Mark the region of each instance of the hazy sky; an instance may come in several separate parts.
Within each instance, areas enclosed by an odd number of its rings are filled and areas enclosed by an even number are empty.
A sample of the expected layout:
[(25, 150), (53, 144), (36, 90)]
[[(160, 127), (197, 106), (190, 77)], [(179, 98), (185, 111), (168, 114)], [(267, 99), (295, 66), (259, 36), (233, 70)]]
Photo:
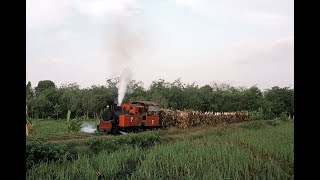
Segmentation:
[(147, 86), (154, 80), (161, 78), (171, 82), (179, 78), (186, 83), (195, 82), (200, 85), (209, 84), (213, 82), (227, 82), (237, 86), (250, 86), (255, 85), (263, 89), (275, 86), (294, 86), (294, 5), (292, 0), (172, 0), (37, 0), (27, 0), (26, 29), (27, 51), (26, 58), (27, 70), (26, 79), (35, 87), (39, 80), (52, 80), (59, 86), (65, 83), (77, 82), (81, 87), (87, 87), (93, 85), (106, 85), (106, 79), (118, 76), (126, 65), (132, 70), (132, 79), (141, 80)]

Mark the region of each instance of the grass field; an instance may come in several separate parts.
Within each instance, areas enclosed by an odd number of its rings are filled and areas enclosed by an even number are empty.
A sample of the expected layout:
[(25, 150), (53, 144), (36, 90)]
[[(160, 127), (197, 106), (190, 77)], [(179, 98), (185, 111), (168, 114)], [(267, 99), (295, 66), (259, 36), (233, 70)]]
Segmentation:
[[(58, 161), (42, 161), (30, 167), (26, 173), (28, 179), (294, 179), (293, 167), (294, 157), (294, 144), (293, 131), (294, 123), (275, 121), (254, 121), (228, 125), (206, 126), (184, 129), (171, 128), (163, 130), (116, 136), (108, 136), (108, 138), (92, 135), (84, 140), (75, 142), (62, 141), (49, 146), (60, 147), (74, 155), (73, 159), (62, 158)], [(67, 134), (63, 122), (45, 121), (39, 121), (36, 127), (37, 133), (28, 139), (27, 143), (35, 140), (46, 141), (53, 137), (63, 136), (72, 138), (73, 136), (84, 135), (84, 133)]]
[[(28, 139), (50, 140), (56, 140), (74, 138), (85, 137), (92, 136), (94, 135), (86, 133), (80, 132), (68, 132), (67, 123), (66, 124), (66, 119), (60, 120), (43, 120), (35, 119), (37, 120), (32, 120), (34, 130), (29, 133)], [(93, 123), (98, 123), (92, 119), (93, 120), (88, 120)]]

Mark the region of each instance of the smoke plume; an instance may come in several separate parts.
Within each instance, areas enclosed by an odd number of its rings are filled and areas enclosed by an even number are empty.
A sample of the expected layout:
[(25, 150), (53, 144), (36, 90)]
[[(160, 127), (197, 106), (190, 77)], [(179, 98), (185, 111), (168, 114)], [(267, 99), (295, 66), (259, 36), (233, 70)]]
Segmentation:
[(118, 89), (118, 105), (121, 105), (127, 90), (128, 85), (131, 80), (133, 73), (132, 75), (133, 69), (132, 71), (133, 64), (132, 62), (134, 58), (136, 58), (141, 44), (140, 43), (141, 34), (138, 33), (139, 26), (137, 22), (137, 16), (129, 10), (128, 10), (125, 15), (119, 16), (114, 16), (114, 20), (112, 25), (113, 35), (111, 41), (111, 45), (112, 53), (111, 60), (112, 70), (117, 72), (115, 73), (120, 73), (119, 82), (117, 85)]
[(118, 106), (120, 106), (122, 102), (126, 92), (127, 87), (131, 79), (132, 74), (131, 70), (127, 67), (123, 69), (121, 74), (120, 76), (120, 80), (118, 86)]

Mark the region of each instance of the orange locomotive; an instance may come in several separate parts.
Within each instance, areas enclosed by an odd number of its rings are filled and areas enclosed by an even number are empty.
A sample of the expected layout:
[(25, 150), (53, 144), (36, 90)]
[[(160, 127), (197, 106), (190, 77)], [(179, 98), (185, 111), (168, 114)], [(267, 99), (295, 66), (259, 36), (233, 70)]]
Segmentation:
[(97, 127), (98, 131), (102, 132), (106, 132), (117, 133), (120, 131), (142, 131), (148, 129), (159, 128), (160, 126), (159, 117), (158, 113), (161, 107), (156, 103), (148, 101), (135, 101), (128, 104), (122, 104), (120, 107), (113, 103), (109, 103), (108, 108), (102, 115), (100, 123)]

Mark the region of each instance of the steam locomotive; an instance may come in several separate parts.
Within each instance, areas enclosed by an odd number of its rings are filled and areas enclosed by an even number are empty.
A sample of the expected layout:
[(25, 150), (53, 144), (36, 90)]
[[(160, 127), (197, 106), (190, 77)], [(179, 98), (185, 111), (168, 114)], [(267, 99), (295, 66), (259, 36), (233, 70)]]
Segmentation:
[(114, 134), (118, 134), (121, 131), (128, 132), (132, 132), (143, 131), (149, 129), (153, 129), (162, 127), (160, 126), (159, 117), (160, 105), (154, 102), (148, 101), (135, 101), (128, 104), (123, 104), (119, 106), (113, 102), (109, 101), (107, 108), (102, 114), (100, 118), (101, 119), (99, 125), (97, 125), (97, 130), (100, 132), (106, 132)]

